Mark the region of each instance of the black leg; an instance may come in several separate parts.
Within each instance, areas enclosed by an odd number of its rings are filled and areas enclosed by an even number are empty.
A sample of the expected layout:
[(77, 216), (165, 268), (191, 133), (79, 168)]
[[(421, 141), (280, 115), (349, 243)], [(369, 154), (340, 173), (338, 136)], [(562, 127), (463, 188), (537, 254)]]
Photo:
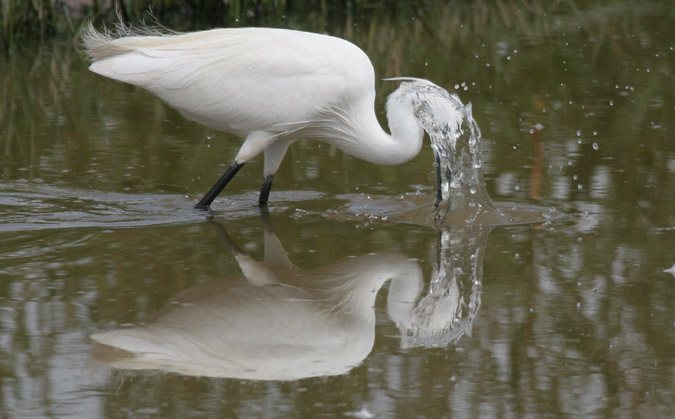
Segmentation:
[(239, 164), (235, 162), (227, 169), (221, 177), (211, 188), (204, 196), (195, 207), (196, 209), (207, 210), (212, 202), (223, 189), (236, 174), (240, 170), (244, 163)]
[(219, 222), (211, 221), (216, 233), (222, 244), (226, 246), (234, 255), (239, 255), (244, 253), (240, 247), (233, 241), (225, 228)]
[(258, 209), (260, 210), (261, 218), (264, 230), (270, 232), (274, 232), (271, 221), (269, 211), (267, 207), (268, 206), (262, 206)]
[(259, 199), (259, 206), (263, 206), (267, 203), (272, 185), (274, 179), (274, 175), (269, 175), (265, 177), (262, 185), (260, 194)]

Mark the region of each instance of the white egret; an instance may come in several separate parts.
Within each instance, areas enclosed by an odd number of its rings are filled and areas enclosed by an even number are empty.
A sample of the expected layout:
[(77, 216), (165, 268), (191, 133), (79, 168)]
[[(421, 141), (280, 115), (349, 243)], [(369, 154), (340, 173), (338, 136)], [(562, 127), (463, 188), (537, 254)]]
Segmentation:
[(373, 66), (365, 53), (352, 43), (336, 37), (292, 30), (261, 28), (241, 28), (219, 29), (180, 34), (153, 33), (144, 28), (141, 35), (121, 25), (115, 33), (97, 31), (90, 23), (83, 36), (85, 48), (93, 60), (90, 70), (107, 77), (141, 87), (157, 95), (188, 118), (213, 129), (236, 134), (245, 139), (232, 164), (195, 207), (205, 210), (245, 163), (264, 151), (264, 178), (259, 199), (260, 206), (266, 204), (275, 174), (290, 144), (301, 138), (313, 138), (330, 144), (353, 156), (376, 164), (391, 165), (404, 163), (416, 156), (421, 149), (424, 131), (415, 119), (410, 98), (399, 89), (389, 96), (386, 106), (390, 135), (379, 124), (374, 111), (375, 91)]

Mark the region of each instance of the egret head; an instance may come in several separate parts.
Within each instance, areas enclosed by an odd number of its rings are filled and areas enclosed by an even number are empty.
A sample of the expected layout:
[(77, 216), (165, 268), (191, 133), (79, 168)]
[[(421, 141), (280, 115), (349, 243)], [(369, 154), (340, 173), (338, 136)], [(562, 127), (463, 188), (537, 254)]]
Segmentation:
[(409, 78), (390, 79), (403, 81), (397, 90), (390, 95), (387, 101), (387, 111), (390, 129), (393, 135), (400, 134), (414, 135), (416, 131), (421, 140), (425, 130), (429, 135), (437, 169), (437, 180), (438, 184), (436, 206), (443, 200), (449, 200), (448, 189), (452, 174), (452, 159), (450, 155), (455, 148), (456, 141), (462, 132), (462, 124), (466, 119), (465, 107), (455, 93), (451, 94), (444, 89), (425, 79)]
[(484, 185), (481, 169), (480, 142), (480, 131), (472, 115), (471, 104), (464, 105), (457, 94), (448, 91), (426, 80), (420, 79), (403, 79), (403, 83), (389, 98), (387, 104), (393, 134), (396, 124), (414, 124), (428, 133), (432, 149), (435, 155), (436, 171), (438, 187), (435, 205), (437, 209), (445, 214), (449, 211), (467, 209), (470, 213), (475, 208), (484, 208), (492, 206)]
[(416, 98), (415, 89), (416, 83), (429, 82), (421, 79), (395, 78), (397, 79), (385, 79), (388, 80), (409, 80), (412, 82), (404, 82), (394, 92), (390, 94), (387, 100), (386, 106), (389, 128), (393, 136), (400, 138), (419, 138), (420, 142), (424, 134), (423, 128), (418, 122), (415, 113), (415, 104)]
[(404, 81), (397, 90), (390, 95), (387, 102), (387, 111), (390, 118), (389, 123), (391, 129), (393, 124), (408, 123), (406, 116), (412, 116), (418, 126), (432, 136), (438, 129), (449, 128), (453, 131), (459, 129), (465, 117), (465, 108), (457, 95), (448, 91), (425, 79), (411, 78), (396, 78), (386, 80), (400, 80)]

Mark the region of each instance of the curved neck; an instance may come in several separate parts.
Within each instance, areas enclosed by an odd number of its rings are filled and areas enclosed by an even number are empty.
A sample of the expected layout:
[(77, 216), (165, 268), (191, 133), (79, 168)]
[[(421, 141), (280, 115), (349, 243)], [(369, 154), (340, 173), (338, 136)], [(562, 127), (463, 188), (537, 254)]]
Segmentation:
[(415, 157), (421, 150), (424, 132), (411, 112), (393, 115), (388, 111), (388, 116), (391, 135), (384, 131), (376, 118), (373, 107), (373, 101), (365, 100), (346, 110), (330, 110), (333, 121), (339, 121), (338, 126), (330, 126), (330, 133), (325, 131), (321, 137), (327, 142), (349, 154), (372, 163), (383, 165), (395, 165), (404, 163)]

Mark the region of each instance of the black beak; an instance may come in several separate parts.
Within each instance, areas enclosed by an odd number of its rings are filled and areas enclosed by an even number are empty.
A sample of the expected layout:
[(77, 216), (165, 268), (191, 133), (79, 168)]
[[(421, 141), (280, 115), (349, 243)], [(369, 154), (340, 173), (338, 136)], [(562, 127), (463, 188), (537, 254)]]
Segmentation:
[(441, 169), (441, 165), (440, 158), (436, 153), (435, 155), (436, 170), (437, 184), (437, 193), (436, 198), (434, 203), (434, 207), (437, 208), (442, 200), (442, 186)]

